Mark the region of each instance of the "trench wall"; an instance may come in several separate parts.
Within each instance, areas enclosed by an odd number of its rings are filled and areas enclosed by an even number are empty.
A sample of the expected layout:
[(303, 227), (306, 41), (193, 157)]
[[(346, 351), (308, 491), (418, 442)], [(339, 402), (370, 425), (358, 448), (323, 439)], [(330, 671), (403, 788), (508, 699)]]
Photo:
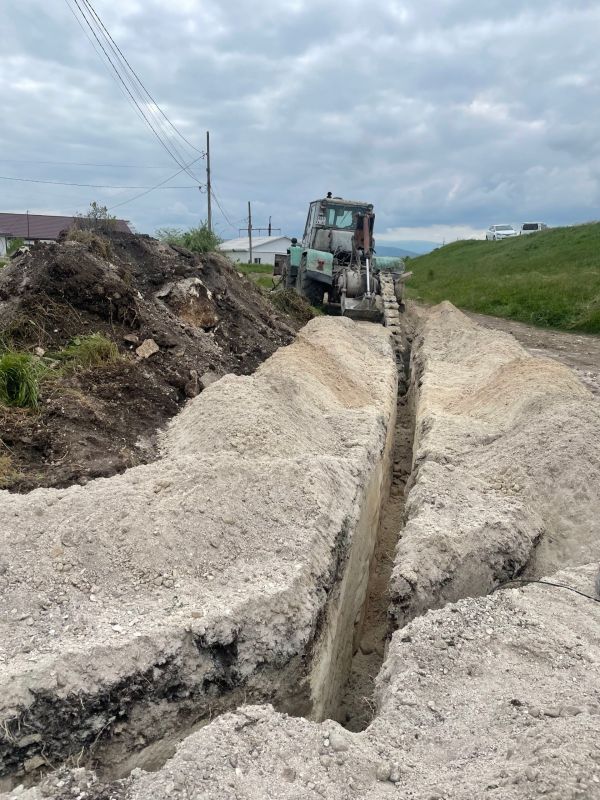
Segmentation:
[(570, 369), (553, 360), (531, 356), (512, 336), (477, 325), (447, 302), (424, 313), (412, 351), (412, 396), (415, 409), (414, 460), (406, 508), (407, 523), (397, 549), (391, 585), (393, 615), (398, 627), (424, 611), (464, 597), (488, 593), (496, 585), (515, 576), (542, 577), (569, 566), (580, 566), (600, 559), (600, 405)]
[(25, 496), (0, 492), (0, 608), (0, 773), (7, 787), (58, 763), (111, 765), (112, 778), (144, 762), (130, 755), (146, 752), (149, 766), (170, 754), (167, 743), (239, 702), (272, 702), (282, 710), (321, 719), (337, 702), (330, 675), (342, 683), (348, 666), (353, 626), (346, 621), (360, 611), (388, 467), (397, 387), (397, 370), (388, 332), (378, 326), (358, 325), (347, 320), (323, 318), (306, 325), (292, 345), (277, 352), (251, 377), (227, 376), (191, 401), (163, 434), (161, 459), (115, 477), (63, 490), (37, 490)]

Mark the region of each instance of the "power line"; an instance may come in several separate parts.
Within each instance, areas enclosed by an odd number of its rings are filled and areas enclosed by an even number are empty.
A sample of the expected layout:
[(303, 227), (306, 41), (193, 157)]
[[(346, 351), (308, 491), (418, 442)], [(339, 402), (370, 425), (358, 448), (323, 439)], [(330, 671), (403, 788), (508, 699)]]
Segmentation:
[[(176, 163), (182, 167), (189, 159), (188, 155), (180, 151), (171, 133), (160, 116), (156, 114), (157, 105), (148, 93), (144, 96), (138, 85), (142, 85), (139, 79), (116, 44), (115, 44), (99, 16), (88, 0), (81, 0), (94, 26), (104, 40), (119, 66), (118, 76), (125, 77), (129, 87), (135, 94), (142, 106), (138, 105), (144, 115), (148, 114), (148, 122), (151, 118), (160, 130), (160, 138), (168, 144), (176, 156)], [(191, 171), (186, 170), (195, 181), (200, 181)], [(152, 103), (148, 103), (146, 97), (150, 99)], [(152, 124), (152, 129), (156, 131)]]
[[(160, 187), (136, 186), (130, 186), (100, 185), (96, 184), (67, 182), (37, 179), (32, 179), (8, 176), (0, 176), (0, 180), (5, 180), (19, 182), (24, 182), (40, 184), (47, 184), (65, 186), (70, 186), (91, 188), (114, 189), (151, 189)], [(196, 185), (192, 186), (188, 185), (186, 186), (166, 186), (163, 188), (174, 189), (198, 189)]]
[(133, 95), (131, 90), (125, 81), (116, 65), (104, 46), (97, 33), (81, 6), (78, 0), (73, 0), (80, 13), (83, 20), (90, 30), (113, 70), (119, 82), (120, 82), (142, 117), (162, 146), (170, 156), (181, 167), (181, 163), (178, 158), (165, 142), (143, 110)]
[(171, 180), (186, 170), (186, 168), (193, 166), (197, 161), (201, 160), (202, 156), (199, 156), (198, 158), (191, 162), (168, 178), (143, 192), (135, 196), (117, 204), (108, 209), (111, 211), (114, 209), (132, 202), (138, 199), (163, 186)]
[(125, 169), (140, 169), (163, 170), (170, 168), (167, 166), (155, 166), (128, 164), (102, 164), (86, 162), (56, 161), (40, 161), (25, 159), (8, 159), (0, 158), (0, 163), (30, 164), (39, 165), (70, 166), (76, 166)]
[[(94, 22), (94, 17), (89, 18), (90, 10), (87, 15), (78, 0), (73, 0), (83, 20), (89, 29), (115, 74), (116, 78), (126, 92), (137, 111), (148, 126), (163, 148), (176, 163), (181, 167), (181, 171), (188, 171), (184, 159), (178, 151), (175, 145), (165, 137), (164, 131), (159, 132), (148, 115), (144, 111), (133, 93), (134, 91), (144, 103), (144, 99), (140, 97), (139, 91), (128, 76), (124, 77), (98, 35), (97, 26)], [(65, 1), (73, 13), (75, 13), (68, 0)], [(107, 46), (115, 52), (109, 42)], [(95, 46), (94, 48), (97, 54), (101, 57)], [(197, 180), (193, 174), (188, 173), (192, 177)], [(84, 5), (86, 0), (81, 0)], [(102, 31), (98, 29), (102, 36)]]
[(221, 213), (228, 224), (231, 228), (235, 229), (236, 226), (233, 224), (223, 209), (213, 189), (212, 191), (212, 195)]
[[(182, 166), (191, 158), (188, 154), (180, 150), (171, 130), (193, 151), (192, 155), (199, 153), (204, 154), (189, 142), (170, 120), (158, 105), (111, 36), (109, 32), (89, 0), (82, 0), (85, 8), (91, 16), (92, 21), (112, 52), (122, 71), (130, 87), (135, 93), (143, 108), (142, 113), (148, 112), (148, 115), (160, 129), (164, 141), (168, 143), (178, 158), (175, 162)], [(189, 170), (185, 170), (195, 181), (200, 182), (199, 178)], [(170, 129), (165, 126), (165, 120)], [(150, 100), (149, 104), (146, 98)]]
[[(103, 59), (102, 54), (94, 40), (89, 34), (71, 4), (70, 0), (65, 0), (66, 4), (78, 25), (96, 53), (103, 66), (113, 81), (114, 81), (126, 100), (131, 101), (122, 85), (115, 78), (107, 62)], [(134, 110), (145, 124), (146, 120), (141, 110), (134, 105)]]
[(135, 78), (146, 94), (169, 125), (179, 136), (179, 137), (195, 151), (203, 155), (203, 151), (194, 146), (179, 130), (171, 121), (163, 111), (148, 90), (119, 47), (114, 41), (110, 33), (106, 28), (89, 0), (83, 0), (89, 8), (116, 49)]

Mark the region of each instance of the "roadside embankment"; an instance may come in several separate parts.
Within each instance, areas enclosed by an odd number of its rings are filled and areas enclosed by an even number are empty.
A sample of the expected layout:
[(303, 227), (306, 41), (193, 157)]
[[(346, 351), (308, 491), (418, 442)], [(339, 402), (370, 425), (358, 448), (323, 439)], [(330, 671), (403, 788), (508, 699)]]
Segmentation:
[(0, 551), (1, 660), (0, 675), (0, 774), (9, 780), (27, 778), (50, 766), (94, 763), (116, 777), (139, 765), (158, 766), (173, 752), (177, 737), (241, 702), (271, 702), (283, 710), (322, 719), (336, 707), (350, 663), (354, 619), (362, 607), (382, 497), (388, 485), (396, 400), (397, 370), (387, 330), (324, 317), (310, 323), (291, 346), (279, 350), (251, 377), (227, 376), (191, 401), (163, 435), (161, 459), (118, 476), (63, 490), (40, 489), (23, 496), (1, 492)]

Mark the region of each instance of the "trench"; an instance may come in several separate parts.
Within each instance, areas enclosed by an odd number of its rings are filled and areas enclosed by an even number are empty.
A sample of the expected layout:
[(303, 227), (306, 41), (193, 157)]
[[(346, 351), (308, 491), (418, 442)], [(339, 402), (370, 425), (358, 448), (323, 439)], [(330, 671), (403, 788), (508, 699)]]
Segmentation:
[(350, 731), (359, 732), (367, 728), (377, 712), (373, 698), (375, 681), (387, 654), (387, 645), (395, 627), (389, 613), (390, 596), (389, 589), (394, 562), (395, 549), (401, 535), (404, 522), (405, 491), (412, 465), (412, 447), (414, 432), (414, 418), (409, 396), (403, 389), (401, 380), (398, 399), (393, 451), (393, 470), (389, 494), (382, 506), (378, 532), (370, 564), (366, 598), (354, 631), (352, 660), (348, 677), (335, 719)]
[[(351, 535), (351, 548), (332, 571), (325, 610), (306, 653), (285, 664), (267, 665), (242, 682), (236, 674), (236, 645), (221, 653), (199, 641), (188, 641), (179, 657), (156, 666), (147, 674), (134, 675), (87, 706), (76, 696), (68, 707), (59, 706), (55, 698), (39, 698), (27, 719), (19, 720), (19, 730), (9, 731), (16, 742), (10, 777), (0, 779), (0, 792), (19, 784), (36, 785), (46, 772), (61, 766), (69, 768), (84, 766), (95, 771), (106, 784), (125, 777), (137, 768), (156, 772), (174, 755), (178, 743), (225, 712), (235, 711), (241, 705), (271, 703), (277, 711), (319, 722), (334, 717), (351, 732), (366, 729), (376, 713), (373, 700), (375, 679), (382, 665), (393, 627), (389, 611), (389, 581), (393, 566), (394, 552), (403, 524), (405, 488), (412, 466), (413, 412), (409, 376), (409, 349), (404, 335), (398, 359), (398, 389), (395, 419), (390, 420), (385, 449), (365, 492), (362, 515)], [(41, 754), (34, 743), (26, 753), (18, 749), (21, 723), (29, 730), (43, 732), (44, 745)], [(207, 676), (198, 684), (189, 677), (199, 671)], [(33, 770), (21, 765), (41, 761)]]

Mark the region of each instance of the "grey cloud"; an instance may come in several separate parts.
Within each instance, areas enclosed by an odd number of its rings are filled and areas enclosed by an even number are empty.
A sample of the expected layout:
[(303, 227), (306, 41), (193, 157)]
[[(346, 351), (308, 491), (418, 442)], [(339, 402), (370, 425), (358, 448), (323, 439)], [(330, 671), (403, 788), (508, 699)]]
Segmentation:
[[(328, 190), (374, 201), (380, 228), (468, 225), (485, 227), (492, 221), (537, 216), (556, 224), (592, 218), (599, 198), (598, 95), (595, 80), (600, 64), (595, 41), (600, 9), (585, 1), (491, 2), (424, 0), (420, 3), (350, 0), (265, 2), (238, 0), (219, 5), (201, 0), (124, 0), (118, 4), (96, 0), (96, 8), (155, 96), (185, 133), (201, 147), (205, 129), (212, 130), (215, 189), (234, 227), (217, 216), (223, 235), (236, 235), (248, 199), (253, 199), (259, 223), (269, 215), (290, 234), (302, 229), (307, 202)], [(6, 32), (0, 69), (0, 88), (7, 113), (0, 134), (0, 146), (6, 158), (164, 164), (165, 173), (0, 164), (0, 173), (86, 182), (146, 185), (176, 169), (137, 118), (105, 71), (64, 4), (28, 0), (0, 13), (0, 29)], [(0, 182), (1, 210), (31, 209), (66, 212), (85, 207), (93, 198), (111, 204), (129, 196), (128, 192), (50, 188)], [(204, 215), (205, 198), (196, 190), (157, 191), (119, 210), (147, 232), (166, 224), (191, 224)]]

